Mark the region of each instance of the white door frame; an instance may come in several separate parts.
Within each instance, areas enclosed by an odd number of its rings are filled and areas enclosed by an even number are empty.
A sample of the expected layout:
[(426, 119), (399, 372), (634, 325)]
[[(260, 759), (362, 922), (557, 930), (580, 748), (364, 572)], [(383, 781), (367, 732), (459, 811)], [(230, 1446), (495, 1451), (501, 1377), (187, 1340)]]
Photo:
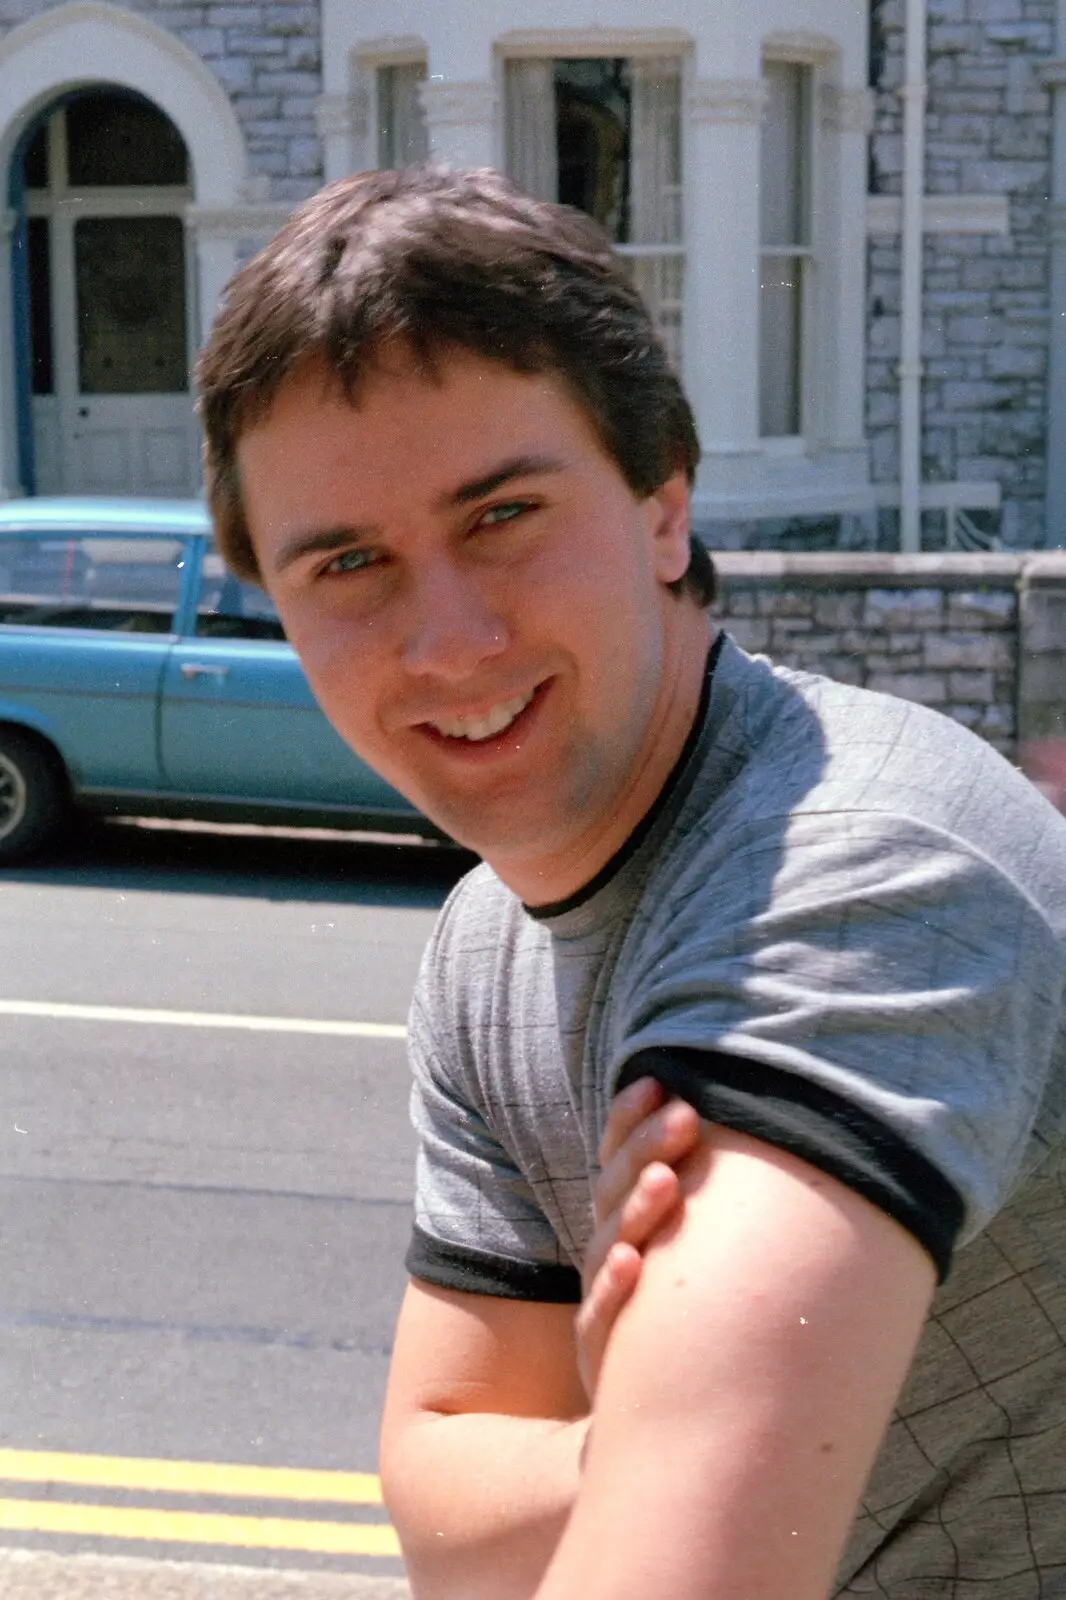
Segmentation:
[[(168, 216), (183, 220), (192, 193), (187, 186), (139, 186), (72, 188), (69, 182), (69, 149), (63, 126), (63, 107), (58, 107), (46, 120), (49, 183), (47, 189), (26, 191), (24, 206), (27, 218), (43, 218), (51, 222), (51, 296), (54, 373), (53, 403), (55, 436), (54, 449), (65, 464), (59, 476), (65, 491), (83, 489), (71, 467), (78, 453), (75, 443), (86, 430), (82, 424), (86, 400), (80, 388), (74, 250), (74, 223), (89, 218)], [(195, 344), (196, 309), (188, 257), (191, 241), (185, 240), (185, 357), (187, 371), (191, 373)], [(184, 454), (191, 457), (191, 478), (178, 492), (194, 492), (196, 446), (193, 438)], [(36, 492), (46, 492), (50, 486), (38, 463)], [(108, 410), (107, 397), (92, 403), (95, 410)], [(39, 396), (30, 401), (35, 413), (42, 409)], [(132, 492), (159, 492), (139, 484)], [(147, 393), (139, 398), (149, 407), (153, 397)]]
[[(244, 208), (247, 156), (243, 133), (225, 90), (206, 65), (179, 40), (137, 14), (101, 0), (73, 0), (46, 10), (0, 39), (0, 179), (9, 182), (14, 151), (27, 127), (50, 104), (75, 87), (112, 86), (136, 91), (155, 104), (178, 127), (189, 153), (192, 172), (192, 199), (188, 208), (239, 212)], [(14, 385), (11, 262), (8, 241), (13, 220), (5, 192), (0, 197), (0, 499), (24, 491), (17, 479), (17, 397)], [(197, 295), (190, 302), (190, 324), (197, 335), (209, 322), (225, 282), (235, 268), (240, 228), (236, 226), (231, 238), (212, 238), (210, 249), (194, 264)]]

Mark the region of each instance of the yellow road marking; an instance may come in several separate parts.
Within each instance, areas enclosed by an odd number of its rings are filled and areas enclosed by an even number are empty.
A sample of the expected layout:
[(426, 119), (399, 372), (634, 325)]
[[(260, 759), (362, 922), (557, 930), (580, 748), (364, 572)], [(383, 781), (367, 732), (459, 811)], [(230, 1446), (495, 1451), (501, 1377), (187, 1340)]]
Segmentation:
[(387, 1524), (348, 1523), (184, 1512), (30, 1500), (0, 1499), (0, 1529), (175, 1543), (208, 1544), (237, 1547), (282, 1549), (334, 1554), (395, 1557), (401, 1553), (394, 1530)]
[(206, 1028), (403, 1040), (408, 1035), (405, 1025), (238, 1014), (227, 1014), (111, 1006), (13, 1000), (0, 1000), (0, 1015), (34, 1017), (62, 1020), (144, 1024)]
[(221, 1463), (0, 1449), (0, 1480), (30, 1483), (55, 1483), (154, 1492), (223, 1495), (234, 1497), (372, 1505), (382, 1505), (380, 1478), (370, 1473), (271, 1467)]

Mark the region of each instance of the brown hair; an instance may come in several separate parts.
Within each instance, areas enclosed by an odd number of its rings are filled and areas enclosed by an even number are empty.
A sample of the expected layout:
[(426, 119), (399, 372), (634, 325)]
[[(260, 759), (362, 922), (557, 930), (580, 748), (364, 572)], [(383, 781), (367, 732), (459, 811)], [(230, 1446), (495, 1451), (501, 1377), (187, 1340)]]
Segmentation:
[[(235, 275), (196, 368), (199, 408), (206, 436), (207, 490), (220, 551), (238, 577), (260, 580), (243, 510), (236, 454), (240, 434), (265, 416), (284, 381), (309, 358), (319, 357), (350, 399), (389, 342), (403, 342), (430, 373), (449, 348), (460, 348), (523, 372), (554, 372), (565, 382), (635, 495), (649, 496), (679, 469), (693, 480), (700, 452), (690, 406), (625, 266), (598, 225), (578, 210), (532, 200), (494, 170), (458, 171), (427, 166), (369, 173), (331, 183), (299, 208), (271, 243)], [(707, 606), (714, 599), (714, 567), (706, 548), (693, 538), (689, 570), (671, 587)]]

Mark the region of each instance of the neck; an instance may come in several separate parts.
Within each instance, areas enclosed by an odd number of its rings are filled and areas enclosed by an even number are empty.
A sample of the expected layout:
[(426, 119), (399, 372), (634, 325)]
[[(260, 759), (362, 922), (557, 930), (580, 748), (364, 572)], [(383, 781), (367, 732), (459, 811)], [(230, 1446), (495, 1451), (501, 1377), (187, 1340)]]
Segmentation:
[(489, 862), (499, 877), (529, 907), (550, 905), (576, 894), (608, 864), (658, 799), (682, 753), (698, 711), (707, 664), (707, 654), (719, 630), (709, 627), (706, 614), (691, 606), (666, 657), (658, 695), (642, 749), (620, 792), (602, 817), (573, 842), (545, 859)]

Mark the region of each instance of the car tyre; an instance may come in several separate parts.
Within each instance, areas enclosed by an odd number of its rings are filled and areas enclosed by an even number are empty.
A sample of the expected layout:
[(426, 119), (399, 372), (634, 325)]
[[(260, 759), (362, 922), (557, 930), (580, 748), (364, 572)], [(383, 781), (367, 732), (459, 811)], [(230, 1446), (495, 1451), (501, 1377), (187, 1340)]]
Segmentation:
[(0, 865), (16, 862), (41, 850), (60, 828), (68, 808), (66, 787), (61, 767), (36, 740), (17, 729), (0, 728)]

